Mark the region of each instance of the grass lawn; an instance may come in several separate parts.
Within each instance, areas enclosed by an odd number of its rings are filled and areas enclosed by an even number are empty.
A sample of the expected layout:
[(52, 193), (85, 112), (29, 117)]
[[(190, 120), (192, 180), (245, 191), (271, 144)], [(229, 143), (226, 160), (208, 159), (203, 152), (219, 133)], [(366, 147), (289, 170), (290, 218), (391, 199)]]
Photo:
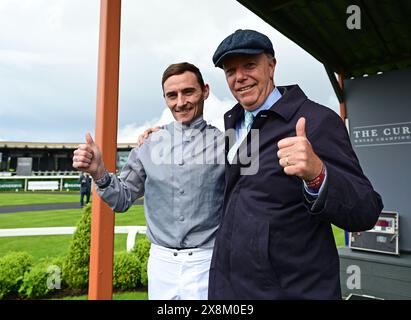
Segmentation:
[(15, 192), (11, 193), (7, 192), (0, 192), (0, 206), (24, 205), (29, 204), (43, 204), (56, 203), (79, 202), (80, 200), (80, 193), (45, 193), (43, 194), (27, 192)]
[[(81, 217), (82, 211), (79, 207), (79, 209), (54, 210), (48, 211), (42, 211), (24, 212), (0, 214), (0, 229), (11, 228), (18, 228), (63, 227), (75, 226)], [(115, 216), (115, 223), (117, 226), (138, 225), (146, 225), (144, 214), (144, 205), (134, 205), (126, 213), (117, 213)]]
[[(36, 261), (45, 257), (55, 257), (64, 255), (67, 251), (69, 247), (72, 235), (55, 235), (51, 236), (37, 236), (15, 237), (0, 237), (0, 257), (6, 254), (10, 251), (26, 251), (33, 256)], [(0, 229), (13, 228), (57, 227), (62, 227), (75, 226), (81, 217), (82, 209), (71, 209), (67, 210), (42, 211), (0, 214)], [(130, 207), (129, 212), (116, 214), (115, 221), (115, 226), (140, 225), (146, 225), (144, 214), (144, 207), (141, 205)], [(126, 250), (126, 234), (115, 234), (115, 252)]]
[(344, 247), (345, 245), (345, 234), (344, 230), (337, 227), (333, 225), (332, 226), (335, 242), (337, 247)]
[[(148, 300), (148, 294), (147, 292), (139, 291), (133, 291), (129, 292), (119, 292), (113, 293), (113, 300)], [(88, 300), (88, 296), (86, 295), (82, 295), (80, 296), (68, 296), (61, 299), (63, 300)]]
[[(62, 256), (69, 252), (68, 251), (72, 237), (72, 235), (50, 235), (48, 236), (37, 236), (15, 237), (5, 237), (0, 238), (0, 257), (11, 251), (25, 251), (33, 257), (34, 262), (38, 262), (40, 259), (48, 257), (52, 258)], [(114, 241), (114, 253), (126, 251), (126, 244), (127, 234), (116, 234)], [(145, 237), (145, 235), (138, 235), (138, 237)]]

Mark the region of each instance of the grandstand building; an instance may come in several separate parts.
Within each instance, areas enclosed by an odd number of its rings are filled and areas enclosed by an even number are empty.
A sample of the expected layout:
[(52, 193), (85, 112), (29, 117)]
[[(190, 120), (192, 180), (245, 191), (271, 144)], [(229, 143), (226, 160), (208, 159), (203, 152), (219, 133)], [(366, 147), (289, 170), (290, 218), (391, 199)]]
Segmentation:
[[(62, 175), (77, 172), (72, 166), (73, 151), (78, 147), (79, 143), (60, 143), (26, 142), (18, 142), (0, 141), (0, 173), (4, 174), (17, 173), (23, 163), (26, 164), (25, 169), (25, 174), (29, 171), (28, 175), (46, 175), (51, 174)], [(119, 143), (117, 149), (117, 170), (121, 169), (127, 159), (128, 155), (132, 148), (136, 147), (136, 144)], [(22, 161), (24, 158), (25, 162)]]

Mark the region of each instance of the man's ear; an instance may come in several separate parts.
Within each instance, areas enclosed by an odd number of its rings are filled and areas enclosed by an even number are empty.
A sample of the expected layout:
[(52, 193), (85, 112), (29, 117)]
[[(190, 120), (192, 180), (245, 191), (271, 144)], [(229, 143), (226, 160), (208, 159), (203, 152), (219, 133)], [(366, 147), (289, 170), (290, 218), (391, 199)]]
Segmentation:
[(272, 81), (274, 78), (275, 69), (276, 63), (276, 58), (272, 57), (274, 58), (270, 59), (269, 63), (270, 69), (270, 77)]
[(206, 100), (208, 98), (210, 91), (209, 85), (207, 84), (205, 84), (203, 88), (203, 100)]

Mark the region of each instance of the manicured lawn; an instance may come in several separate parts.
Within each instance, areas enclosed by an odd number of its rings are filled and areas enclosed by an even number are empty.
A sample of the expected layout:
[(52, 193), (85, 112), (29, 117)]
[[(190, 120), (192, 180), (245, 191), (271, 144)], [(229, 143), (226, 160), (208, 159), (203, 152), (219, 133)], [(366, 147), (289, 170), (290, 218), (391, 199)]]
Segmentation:
[[(113, 293), (113, 300), (148, 300), (148, 293), (144, 291), (128, 291), (126, 292), (117, 292)], [(60, 299), (63, 300), (88, 300), (88, 296), (86, 295), (83, 295), (79, 296), (68, 296)]]
[(337, 247), (341, 247), (345, 246), (345, 235), (344, 230), (341, 229), (333, 225), (332, 226), (334, 237), (336, 244)]
[(40, 204), (57, 203), (78, 202), (80, 201), (80, 197), (79, 193), (51, 193), (44, 194), (25, 192), (16, 192), (12, 193), (0, 192), (0, 206), (24, 205), (31, 204)]
[[(15, 237), (0, 237), (0, 257), (6, 254), (10, 251), (27, 251), (36, 260), (46, 257), (55, 257), (65, 255), (69, 247), (72, 235), (55, 235), (51, 236), (37, 236)], [(15, 228), (58, 227), (64, 227), (75, 226), (80, 219), (82, 213), (82, 209), (72, 209), (68, 210), (42, 211), (2, 214), (0, 214), (0, 229)], [(142, 225), (146, 225), (144, 214), (144, 207), (141, 205), (130, 207), (129, 212), (123, 213), (117, 213), (115, 219), (115, 226)], [(126, 234), (115, 234), (115, 251), (126, 251)]]
[(36, 211), (28, 212), (8, 213), (0, 214), (0, 229), (13, 228), (29, 228), (52, 227), (64, 227), (75, 226), (79, 220), (83, 211), (79, 208), (79, 209), (56, 210), (48, 211)]
[[(113, 293), (113, 300), (148, 300), (148, 294), (147, 292), (139, 291), (133, 291), (129, 292), (121, 292)], [(80, 295), (82, 296), (68, 296), (61, 299), (65, 300), (87, 300), (89, 296), (85, 295)]]
[[(54, 235), (50, 236), (37, 236), (15, 237), (5, 237), (0, 238), (0, 257), (11, 251), (24, 251), (30, 254), (36, 262), (43, 258), (49, 257), (52, 258), (62, 256), (69, 252), (68, 251), (72, 237), (72, 235)], [(114, 252), (126, 251), (126, 244), (127, 234), (116, 234), (114, 241)], [(136, 237), (145, 237), (145, 235), (139, 235)]]
[[(75, 226), (81, 217), (82, 209), (68, 209), (66, 210), (38, 211), (0, 214), (0, 229), (11, 228), (29, 228), (52, 227), (64, 227)], [(115, 217), (115, 223), (117, 226), (138, 225), (145, 225), (144, 209), (143, 205), (137, 205), (131, 207), (126, 213), (117, 213)]]
[(33, 258), (35, 262), (43, 258), (50, 257), (56, 257), (61, 256), (67, 253), (71, 241), (72, 235), (60, 235), (56, 236), (36, 236), (14, 237), (0, 237), (0, 257), (3, 256), (12, 251), (24, 251), (30, 254)]

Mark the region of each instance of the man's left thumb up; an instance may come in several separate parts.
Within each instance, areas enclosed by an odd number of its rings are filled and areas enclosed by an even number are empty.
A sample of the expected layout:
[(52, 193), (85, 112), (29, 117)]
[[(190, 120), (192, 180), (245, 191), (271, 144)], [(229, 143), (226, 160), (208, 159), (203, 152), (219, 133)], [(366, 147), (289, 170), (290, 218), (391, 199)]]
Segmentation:
[(306, 137), (305, 125), (306, 121), (304, 117), (302, 117), (297, 121), (296, 128), (296, 136)]

